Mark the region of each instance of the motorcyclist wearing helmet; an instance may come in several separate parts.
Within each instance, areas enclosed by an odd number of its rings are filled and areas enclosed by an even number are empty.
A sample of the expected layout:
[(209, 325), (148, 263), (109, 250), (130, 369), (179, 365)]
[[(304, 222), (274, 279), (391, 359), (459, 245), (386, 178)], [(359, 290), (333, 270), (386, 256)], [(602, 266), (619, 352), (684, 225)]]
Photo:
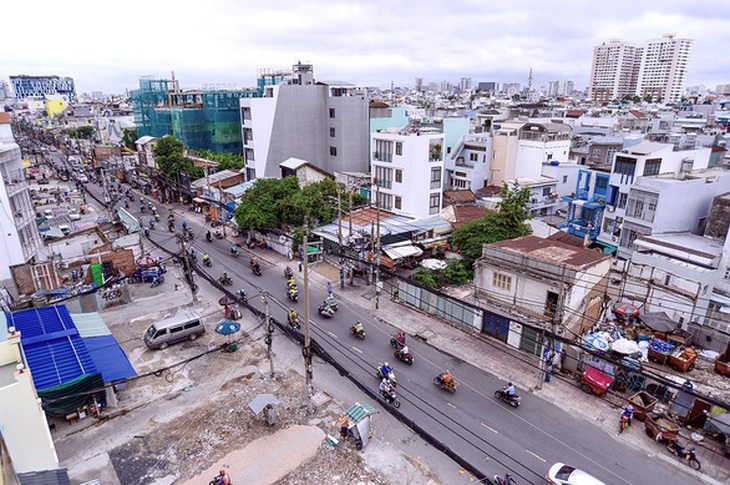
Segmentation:
[(393, 371), (393, 368), (388, 364), (390, 363), (386, 362), (381, 366), (380, 371), (381, 373), (384, 378), (387, 378), (389, 374)]
[(399, 354), (401, 358), (406, 358), (410, 353), (409, 349), (407, 345), (405, 345), (400, 349)]
[(442, 373), (440, 377), (443, 384), (447, 385), (451, 382), (452, 378), (450, 371), (447, 369)]
[(226, 271), (221, 276), (219, 280), (223, 283), (229, 280), (229, 278)]
[(288, 313), (288, 316), (289, 320), (293, 322), (298, 316), (298, 315), (295, 309), (290, 307), (290, 309)]
[(358, 320), (354, 326), (354, 332), (358, 334), (360, 334), (364, 332), (364, 329), (362, 324), (361, 321)]
[(508, 382), (507, 387), (506, 387), (504, 392), (509, 398), (513, 398), (515, 395), (515, 389), (512, 383), (510, 382)]
[(231, 252), (232, 254), (237, 255), (238, 253), (238, 248), (237, 244), (234, 243), (231, 248)]
[(626, 418), (628, 422), (629, 426), (631, 424), (631, 420), (633, 416), (634, 412), (634, 407), (630, 404), (628, 404), (624, 409), (622, 412), (622, 416)]
[(384, 378), (381, 382), (379, 388), (379, 389), (384, 397), (387, 396), (389, 397), (391, 395), (392, 391), (390, 384), (388, 380), (389, 379)]
[(399, 331), (395, 337), (396, 342), (401, 346), (405, 346), (406, 342), (406, 338), (404, 333), (401, 331)]
[(208, 253), (204, 253), (203, 258), (202, 258), (204, 262), (206, 262), (210, 261), (210, 257)]

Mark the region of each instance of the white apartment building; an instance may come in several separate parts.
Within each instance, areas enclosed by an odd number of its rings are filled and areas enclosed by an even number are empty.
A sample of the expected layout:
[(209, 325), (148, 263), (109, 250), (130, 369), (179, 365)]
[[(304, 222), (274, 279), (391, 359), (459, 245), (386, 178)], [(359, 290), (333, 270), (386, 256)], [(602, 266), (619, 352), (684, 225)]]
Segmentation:
[(368, 170), (368, 140), (369, 124), (368, 113), (369, 103), (366, 91), (349, 83), (338, 81), (314, 81), (312, 65), (299, 63), (293, 66), (293, 74), (276, 85), (264, 86), (264, 96), (260, 98), (242, 98), (240, 102), (242, 125), (243, 151), (246, 162), (246, 179), (280, 176), (279, 164), (292, 157), (302, 159), (327, 172), (363, 172)]
[(444, 180), (446, 190), (470, 190), (475, 193), (479, 189), (489, 184), (492, 147), (492, 138), (490, 133), (482, 133), (478, 134), (463, 134), (454, 148), (444, 162), (445, 175)]
[(400, 214), (405, 214), (425, 219), (440, 212), (442, 207), (442, 183), (444, 168), (444, 149), (445, 137), (439, 130), (427, 128), (418, 128), (409, 125), (403, 128), (394, 128), (373, 133), (371, 138), (373, 155), (371, 165), (371, 174), (373, 187), (372, 197), (377, 198), (380, 208)]
[(665, 35), (661, 38), (647, 41), (642, 47), (617, 40), (612, 40), (594, 48), (593, 59), (588, 91), (588, 97), (594, 101), (606, 103), (615, 100), (620, 100), (627, 95), (637, 95), (644, 99), (649, 95), (653, 101), (674, 102), (680, 99), (683, 91), (692, 39), (679, 39), (672, 35)]
[(643, 51), (636, 89), (636, 94), (643, 99), (650, 95), (653, 101), (674, 102), (680, 100), (683, 92), (692, 40), (677, 38), (673, 35), (665, 35), (661, 38), (648, 41)]
[(35, 211), (30, 196), (24, 172), (20, 149), (13, 138), (9, 113), (0, 113), (0, 209), (0, 230), (4, 236), (0, 240), (0, 283), (11, 287), (12, 277), (10, 270), (10, 266), (26, 263), (33, 258), (41, 245), (41, 241), (35, 219)]
[(673, 145), (646, 142), (623, 150), (615, 155), (606, 207), (597, 241), (611, 247), (616, 247), (619, 258), (629, 258), (634, 248), (634, 242), (639, 235), (646, 235), (688, 231), (695, 234), (702, 234), (714, 196), (730, 191), (730, 173), (719, 170), (707, 170), (711, 152), (710, 148), (694, 150), (675, 151)]
[(609, 102), (616, 99), (620, 100), (627, 95), (634, 95), (639, 72), (643, 48), (635, 45), (626, 43), (620, 40), (611, 40), (608, 44), (604, 43), (599, 46), (594, 47), (593, 58), (588, 90), (588, 98), (598, 102)]

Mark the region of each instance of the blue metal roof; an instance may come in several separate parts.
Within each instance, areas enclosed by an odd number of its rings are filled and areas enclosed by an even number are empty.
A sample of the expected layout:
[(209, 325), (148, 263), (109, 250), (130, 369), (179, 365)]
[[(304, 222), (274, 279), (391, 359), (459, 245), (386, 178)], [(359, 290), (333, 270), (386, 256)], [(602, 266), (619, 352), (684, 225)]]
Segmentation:
[(87, 373), (91, 374), (99, 373), (65, 306), (60, 305), (39, 308), (6, 314), (8, 326), (14, 326), (21, 334), (21, 342), (37, 390), (44, 389), (58, 385)]
[(107, 335), (84, 338), (82, 339), (88, 350), (94, 363), (101, 373), (104, 382), (114, 382), (126, 379), (137, 375), (126, 355), (113, 336)]

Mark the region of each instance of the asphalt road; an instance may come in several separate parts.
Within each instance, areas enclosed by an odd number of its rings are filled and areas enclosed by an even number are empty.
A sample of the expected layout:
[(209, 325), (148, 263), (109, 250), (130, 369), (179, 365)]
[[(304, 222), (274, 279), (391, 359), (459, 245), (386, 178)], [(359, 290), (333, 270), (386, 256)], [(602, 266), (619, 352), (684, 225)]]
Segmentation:
[[(516, 409), (494, 398), (493, 392), (504, 384), (485, 372), (414, 339), (408, 342), (415, 359), (413, 367), (394, 360), (388, 338), (395, 333), (394, 328), (373, 319), (365, 309), (339, 299), (340, 309), (331, 320), (317, 315), (316, 308), (326, 295), (326, 288), (310, 284), (309, 295), (312, 336), (335, 358), (360, 380), (376, 390), (379, 383), (374, 374), (376, 365), (386, 360), (394, 366), (398, 382), (397, 392), (402, 402), (400, 411), (489, 476), (509, 469), (520, 483), (544, 483), (544, 476), (552, 463), (561, 461), (588, 471), (608, 484), (683, 484), (696, 482), (696, 478), (665, 466), (645, 451), (637, 451), (589, 423), (573, 417), (570, 413), (528, 393), (517, 391), (522, 397), (522, 405)], [(205, 228), (193, 220), (187, 220), (197, 237), (192, 243), (200, 258), (207, 251), (213, 260), (212, 268), (201, 267), (216, 279), (224, 270), (233, 279), (232, 292), (242, 288), (249, 294), (249, 302), (263, 311), (263, 305), (256, 296), (260, 288), (271, 294), (270, 311), (279, 321), (285, 321), (286, 310), (291, 304), (301, 315), (304, 307), (301, 273), (292, 265), (300, 290), (300, 301), (293, 305), (286, 299), (286, 282), (282, 268), (262, 261), (263, 275), (257, 278), (250, 270), (248, 253), (244, 247), (240, 247), (241, 257), (235, 258), (230, 255), (231, 239), (205, 242)], [(167, 209), (155, 202), (162, 217), (161, 222), (152, 232), (151, 237), (168, 250), (179, 251), (177, 240), (166, 228)], [(447, 367), (461, 386), (454, 395), (437, 388), (432, 379)], [(363, 321), (367, 336), (365, 340), (357, 339), (348, 332), (355, 320)], [(180, 230), (182, 220), (190, 213), (178, 211), (179, 205), (175, 205), (176, 229)], [(139, 216), (139, 196), (129, 210)], [(101, 188), (97, 184), (86, 184), (93, 193), (100, 194)], [(140, 215), (144, 223), (152, 216), (148, 212)]]

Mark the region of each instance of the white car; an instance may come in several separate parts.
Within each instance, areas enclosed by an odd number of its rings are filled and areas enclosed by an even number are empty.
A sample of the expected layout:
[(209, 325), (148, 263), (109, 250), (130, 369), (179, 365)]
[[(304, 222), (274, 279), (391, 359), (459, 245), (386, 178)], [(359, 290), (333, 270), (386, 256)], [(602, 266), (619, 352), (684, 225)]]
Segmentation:
[(551, 466), (546, 477), (549, 483), (556, 485), (606, 485), (606, 484), (586, 472), (563, 463), (558, 462)]
[(78, 209), (71, 209), (68, 215), (69, 219), (74, 221), (76, 220), (80, 220), (81, 216)]

